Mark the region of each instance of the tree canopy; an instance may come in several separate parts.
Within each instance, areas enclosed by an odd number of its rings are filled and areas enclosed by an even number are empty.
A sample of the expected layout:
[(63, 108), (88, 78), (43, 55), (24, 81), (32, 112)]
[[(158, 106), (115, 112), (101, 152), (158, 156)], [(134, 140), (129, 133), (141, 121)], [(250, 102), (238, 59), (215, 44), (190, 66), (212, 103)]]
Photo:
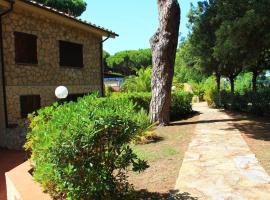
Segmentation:
[(190, 26), (191, 30), (190, 41), (193, 51), (191, 51), (199, 60), (203, 71), (207, 73), (214, 73), (219, 81), (221, 75), (230, 78), (232, 94), (234, 91), (234, 80), (242, 70), (253, 72), (253, 87), (256, 92), (256, 80), (258, 75), (265, 69), (269, 69), (270, 36), (269, 32), (270, 28), (269, 16), (270, 2), (266, 0), (237, 0), (205, 0), (203, 1), (199, 1), (197, 7), (192, 7), (189, 17)]
[(83, 0), (35, 0), (38, 2), (56, 9), (72, 15), (76, 17), (81, 15), (86, 9), (87, 3)]
[(105, 55), (107, 56), (106, 61), (107, 67), (108, 65), (108, 70), (110, 70), (113, 72), (120, 73), (124, 75), (131, 75), (135, 74), (137, 70), (143, 67), (145, 68), (151, 66), (152, 62), (152, 58), (150, 49), (139, 49), (141, 50), (136, 50), (122, 51), (118, 52), (111, 56)]

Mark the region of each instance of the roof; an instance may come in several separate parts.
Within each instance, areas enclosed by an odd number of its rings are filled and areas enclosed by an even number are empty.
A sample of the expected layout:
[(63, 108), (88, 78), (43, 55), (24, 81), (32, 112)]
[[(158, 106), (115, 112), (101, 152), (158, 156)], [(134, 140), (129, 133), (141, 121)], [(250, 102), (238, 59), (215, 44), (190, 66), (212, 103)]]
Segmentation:
[[(29, 5), (37, 7), (47, 11), (61, 16), (65, 18), (67, 18), (75, 22), (85, 25), (90, 26), (88, 27), (93, 28), (104, 33), (104, 36), (106, 33), (106, 36), (111, 37), (115, 37), (119, 36), (119, 35), (112, 31), (105, 28), (89, 22), (87, 21), (85, 21), (67, 13), (65, 13), (56, 9), (45, 5), (32, 0), (20, 0), (20, 1), (25, 3)], [(16, 0), (15, 3), (16, 5)]]

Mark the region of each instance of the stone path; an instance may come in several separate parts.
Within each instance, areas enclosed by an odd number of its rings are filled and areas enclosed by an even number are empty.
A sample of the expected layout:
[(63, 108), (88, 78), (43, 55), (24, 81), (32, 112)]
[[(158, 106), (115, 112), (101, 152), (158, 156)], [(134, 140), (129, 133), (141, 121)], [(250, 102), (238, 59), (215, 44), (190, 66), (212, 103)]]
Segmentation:
[(194, 106), (194, 109), (201, 112), (196, 128), (194, 137), (185, 155), (179, 174), (175, 189), (180, 191), (182, 193), (187, 192), (193, 197), (197, 197), (198, 199), (229, 200), (270, 200), (270, 177), (261, 166), (255, 156), (251, 151), (238, 130), (233, 127), (229, 122), (234, 120), (226, 114), (215, 109), (209, 109), (204, 102)]

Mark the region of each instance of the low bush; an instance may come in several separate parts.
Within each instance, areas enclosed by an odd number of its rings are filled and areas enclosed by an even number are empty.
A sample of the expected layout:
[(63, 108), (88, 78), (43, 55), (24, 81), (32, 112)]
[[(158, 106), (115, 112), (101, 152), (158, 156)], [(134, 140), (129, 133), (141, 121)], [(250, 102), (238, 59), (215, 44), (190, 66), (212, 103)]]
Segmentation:
[[(176, 90), (172, 92), (171, 113), (171, 119), (173, 120), (185, 115), (190, 114), (192, 111), (192, 104), (191, 106), (192, 101), (192, 97), (193, 95), (189, 93), (182, 90)], [(149, 110), (149, 108), (151, 100), (151, 93), (146, 93), (140, 92), (142, 93), (123, 93), (114, 95), (114, 98), (123, 98), (128, 100), (134, 103), (137, 110), (144, 109), (147, 113)]]
[(137, 157), (129, 146), (130, 141), (146, 128), (149, 124), (149, 120), (147, 114), (144, 110), (137, 111), (132, 102), (124, 98), (98, 98), (94, 95), (89, 95), (79, 99), (77, 103), (71, 102), (60, 106), (56, 104), (52, 106), (39, 110), (37, 115), (33, 115), (29, 117), (31, 130), (27, 136), (26, 149), (32, 151), (31, 160), (34, 165), (33, 177), (56, 199), (67, 199), (71, 200), (88, 199), (118, 199), (120, 194), (124, 194), (128, 187), (126, 172), (127, 167), (132, 166), (133, 171), (141, 171), (147, 168), (147, 163)]
[(220, 92), (220, 94), (219, 95), (217, 91), (213, 91), (211, 97), (211, 101), (215, 107), (217, 107), (231, 110), (245, 112), (254, 114), (262, 116), (269, 116), (270, 114), (269, 109), (270, 111), (270, 90), (268, 89), (262, 90), (262, 89), (255, 93), (250, 91), (243, 92), (242, 94), (236, 92), (233, 96), (230, 92), (224, 90)]

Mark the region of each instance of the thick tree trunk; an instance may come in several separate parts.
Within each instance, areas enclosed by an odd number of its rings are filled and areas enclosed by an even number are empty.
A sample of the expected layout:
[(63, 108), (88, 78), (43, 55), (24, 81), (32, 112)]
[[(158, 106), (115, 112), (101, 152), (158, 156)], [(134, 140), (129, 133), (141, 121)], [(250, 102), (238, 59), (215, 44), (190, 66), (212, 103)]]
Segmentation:
[(217, 73), (216, 76), (217, 89), (218, 95), (218, 103), (219, 105), (217, 106), (221, 106), (221, 97), (220, 90), (221, 86), (220, 88), (221, 80), (221, 75)]
[(180, 7), (177, 0), (157, 0), (158, 4), (159, 14), (159, 27), (157, 31), (150, 40), (151, 45), (152, 53), (153, 70), (151, 83), (152, 93), (152, 97), (150, 105), (150, 110), (151, 122), (157, 122), (161, 125), (168, 125), (170, 121), (171, 90), (174, 71), (175, 58), (178, 41), (180, 21)]
[(217, 87), (217, 91), (220, 92), (221, 76), (220, 74), (216, 74), (216, 79)]
[(253, 72), (252, 81), (252, 86), (253, 92), (257, 92), (257, 81), (258, 73), (255, 69)]
[(234, 95), (235, 89), (234, 81), (234, 77), (229, 77), (230, 82), (231, 86), (231, 95)]

